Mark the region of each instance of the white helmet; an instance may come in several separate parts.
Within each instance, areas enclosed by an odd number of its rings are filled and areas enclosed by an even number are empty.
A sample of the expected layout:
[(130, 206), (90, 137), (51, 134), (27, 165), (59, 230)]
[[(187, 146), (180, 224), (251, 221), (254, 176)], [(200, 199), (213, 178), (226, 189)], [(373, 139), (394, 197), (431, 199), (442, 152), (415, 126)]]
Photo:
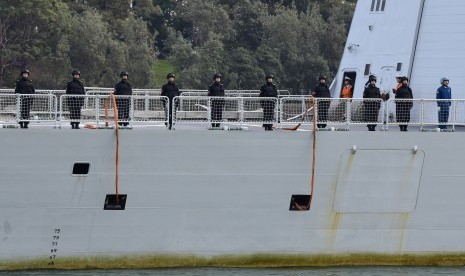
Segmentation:
[(445, 81), (449, 81), (449, 78), (448, 77), (444, 77), (442, 78), (441, 78), (440, 82), (441, 86), (444, 82)]

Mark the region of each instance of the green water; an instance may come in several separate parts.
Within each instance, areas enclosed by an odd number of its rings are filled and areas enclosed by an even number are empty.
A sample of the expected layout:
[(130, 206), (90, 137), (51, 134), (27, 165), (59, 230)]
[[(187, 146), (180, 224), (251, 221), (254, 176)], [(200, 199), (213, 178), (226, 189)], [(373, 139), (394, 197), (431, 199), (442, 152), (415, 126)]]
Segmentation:
[(209, 268), (187, 269), (125, 270), (60, 270), (51, 271), (49, 270), (33, 271), (0, 272), (0, 275), (21, 275), (39, 276), (43, 275), (60, 276), (137, 276), (153, 275), (156, 276), (251, 276), (302, 276), (306, 275), (317, 276), (380, 276), (403, 275), (420, 276), (443, 275), (465, 275), (465, 267), (365, 267), (351, 268), (339, 267), (337, 268), (311, 268), (307, 269), (303, 268), (293, 269), (229, 269)]

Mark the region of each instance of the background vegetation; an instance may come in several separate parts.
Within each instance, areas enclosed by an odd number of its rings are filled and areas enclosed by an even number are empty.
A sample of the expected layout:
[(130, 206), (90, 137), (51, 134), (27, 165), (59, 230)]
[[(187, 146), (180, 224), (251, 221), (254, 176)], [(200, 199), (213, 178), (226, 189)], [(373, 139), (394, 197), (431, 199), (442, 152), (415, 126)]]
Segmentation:
[(12, 87), (22, 68), (28, 68), (37, 88), (62, 89), (69, 78), (72, 68), (80, 68), (86, 86), (112, 87), (121, 70), (128, 70), (135, 88), (160, 87), (167, 72), (174, 71), (177, 75), (177, 81), (182, 88), (206, 89), (214, 72), (221, 72), (226, 89), (256, 89), (264, 80), (265, 74), (274, 74), (280, 89), (292, 89), (295, 94), (312, 86), (320, 73), (332, 75), (336, 72), (351, 20), (356, 0), (132, 0), (36, 0), (32, 1), (2, 0), (0, 4), (0, 87)]

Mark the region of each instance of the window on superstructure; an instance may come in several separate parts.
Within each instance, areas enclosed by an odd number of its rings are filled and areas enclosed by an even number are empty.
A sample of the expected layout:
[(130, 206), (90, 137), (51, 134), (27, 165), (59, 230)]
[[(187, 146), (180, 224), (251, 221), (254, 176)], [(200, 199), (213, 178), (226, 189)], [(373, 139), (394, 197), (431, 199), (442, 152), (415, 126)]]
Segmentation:
[(400, 72), (402, 69), (402, 63), (397, 63), (397, 66), (396, 71)]
[(370, 11), (373, 12), (384, 12), (386, 4), (386, 0), (372, 0)]
[(366, 64), (365, 68), (364, 75), (367, 76), (370, 74), (370, 70), (371, 66), (370, 64)]

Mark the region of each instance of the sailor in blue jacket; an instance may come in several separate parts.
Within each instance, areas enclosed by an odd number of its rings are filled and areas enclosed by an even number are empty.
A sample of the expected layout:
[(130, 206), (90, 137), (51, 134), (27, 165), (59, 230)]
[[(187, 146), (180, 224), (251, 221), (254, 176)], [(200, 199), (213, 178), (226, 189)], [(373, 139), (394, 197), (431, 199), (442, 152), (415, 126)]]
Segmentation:
[(441, 84), (442, 86), (437, 89), (436, 98), (437, 100), (438, 98), (437, 104), (439, 108), (438, 110), (438, 114), (439, 128), (442, 129), (447, 129), (447, 124), (449, 116), (449, 109), (451, 105), (451, 101), (446, 101), (451, 99), (451, 88), (447, 85), (449, 85), (449, 80), (447, 77), (443, 77), (442, 79), (441, 77)]

